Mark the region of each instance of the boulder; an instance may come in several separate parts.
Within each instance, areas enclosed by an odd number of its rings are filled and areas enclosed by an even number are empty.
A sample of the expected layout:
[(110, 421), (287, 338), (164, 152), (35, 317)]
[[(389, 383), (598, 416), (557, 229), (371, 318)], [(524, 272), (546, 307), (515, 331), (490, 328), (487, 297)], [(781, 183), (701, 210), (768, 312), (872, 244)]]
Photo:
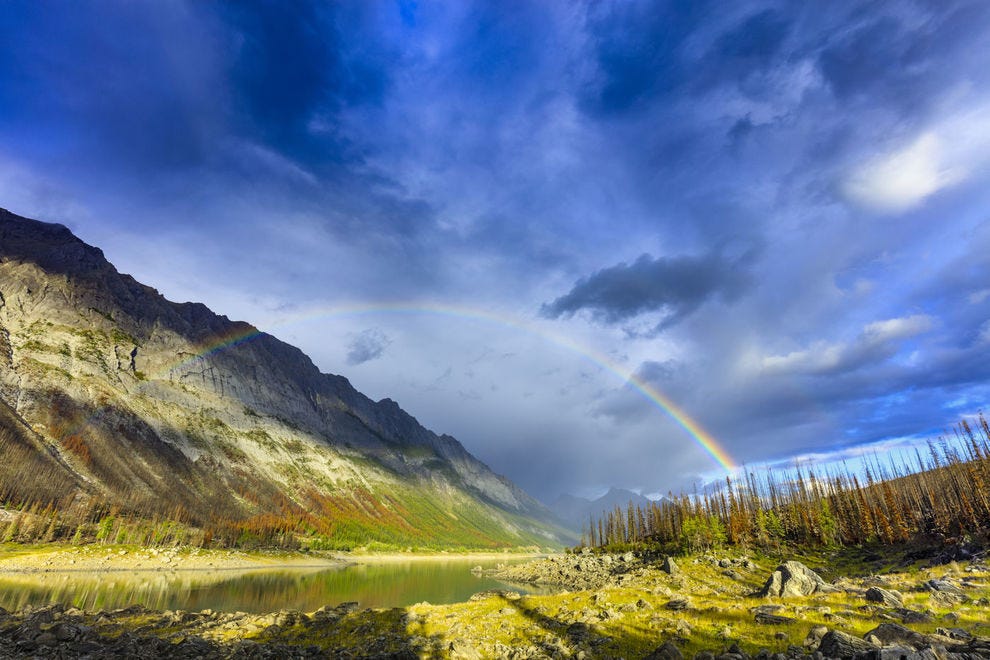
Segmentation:
[(919, 611), (906, 608), (897, 608), (893, 613), (900, 618), (902, 622), (906, 624), (919, 623), (927, 623), (931, 622), (935, 619), (930, 612), (924, 611)]
[(928, 644), (925, 636), (902, 625), (895, 623), (883, 623), (864, 635), (864, 639), (876, 646), (881, 647), (892, 646), (909, 647), (913, 649), (920, 649)]
[(480, 660), (482, 656), (477, 649), (465, 642), (460, 640), (453, 640), (448, 647), (448, 654), (451, 659), (462, 660)]
[(891, 591), (875, 586), (869, 588), (865, 594), (866, 601), (880, 603), (887, 607), (898, 608), (903, 607), (903, 600), (901, 595), (895, 591)]
[(926, 581), (925, 586), (930, 592), (930, 599), (939, 605), (948, 606), (964, 602), (968, 599), (962, 589), (947, 580), (933, 580)]
[(757, 612), (754, 618), (757, 623), (767, 625), (774, 625), (776, 626), (794, 623), (797, 619), (765, 612)]
[(920, 651), (907, 647), (889, 646), (858, 654), (855, 660), (944, 660), (945, 654), (940, 654), (930, 648), (926, 648)]
[(816, 573), (800, 562), (794, 561), (787, 561), (777, 567), (762, 589), (757, 595), (764, 597), (770, 596), (779, 597), (796, 597), (806, 596), (816, 593), (835, 592), (835, 588), (828, 584)]
[(661, 570), (662, 570), (670, 575), (677, 575), (680, 571), (672, 556), (666, 556), (661, 566)]
[(650, 654), (646, 656), (646, 660), (683, 660), (683, 655), (678, 647), (673, 642), (668, 640)]
[(843, 632), (832, 630), (824, 635), (817, 649), (825, 658), (852, 658), (856, 656), (860, 653), (874, 650), (873, 645), (866, 641)]
[(817, 649), (825, 635), (829, 632), (828, 628), (824, 626), (816, 626), (811, 629), (803, 642), (803, 645), (813, 650)]
[(969, 632), (960, 628), (940, 628), (942, 627), (936, 629), (935, 634), (951, 639), (961, 641), (968, 641), (973, 639), (973, 635)]
[(925, 584), (926, 588), (930, 591), (936, 592), (949, 593), (962, 596), (964, 593), (961, 588), (957, 586), (948, 580), (930, 579)]

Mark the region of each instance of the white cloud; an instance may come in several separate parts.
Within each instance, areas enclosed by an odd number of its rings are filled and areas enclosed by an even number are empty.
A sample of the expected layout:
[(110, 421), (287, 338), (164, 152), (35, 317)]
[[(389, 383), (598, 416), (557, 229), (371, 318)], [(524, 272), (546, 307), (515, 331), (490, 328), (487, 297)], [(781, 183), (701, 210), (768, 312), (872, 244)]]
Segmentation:
[(977, 340), (979, 344), (990, 344), (990, 319), (981, 325), (979, 334)]
[(972, 304), (979, 304), (985, 301), (990, 295), (990, 288), (986, 288), (972, 293), (968, 296), (968, 302)]
[(964, 113), (959, 113), (929, 127), (907, 143), (890, 152), (877, 155), (858, 165), (845, 180), (842, 187), (844, 193), (850, 201), (875, 211), (895, 213), (916, 207), (936, 193), (965, 181), (990, 161), (990, 105), (984, 104)]
[(933, 319), (926, 315), (914, 315), (872, 322), (866, 325), (858, 337), (852, 341), (831, 343), (820, 341), (814, 343), (807, 348), (782, 355), (771, 355), (763, 357), (758, 363), (763, 373), (778, 374), (792, 374), (796, 373), (819, 374), (840, 373), (857, 369), (864, 365), (881, 361), (897, 353), (898, 349), (896, 342), (927, 332), (935, 325)]
[(806, 349), (797, 351), (782, 355), (775, 355), (763, 357), (761, 365), (764, 372), (775, 373), (813, 372), (818, 373), (830, 371), (839, 366), (843, 356), (848, 351), (848, 346), (844, 344), (829, 344), (825, 342), (816, 342)]
[(925, 133), (908, 146), (896, 152), (879, 157), (860, 167), (845, 183), (844, 191), (850, 198), (872, 209), (885, 212), (903, 211), (915, 206), (934, 193), (965, 178), (965, 172), (944, 162), (944, 147), (939, 136), (933, 133)]
[(903, 339), (927, 332), (933, 327), (933, 319), (926, 315), (915, 315), (873, 322), (864, 327), (863, 337), (871, 341), (882, 342)]

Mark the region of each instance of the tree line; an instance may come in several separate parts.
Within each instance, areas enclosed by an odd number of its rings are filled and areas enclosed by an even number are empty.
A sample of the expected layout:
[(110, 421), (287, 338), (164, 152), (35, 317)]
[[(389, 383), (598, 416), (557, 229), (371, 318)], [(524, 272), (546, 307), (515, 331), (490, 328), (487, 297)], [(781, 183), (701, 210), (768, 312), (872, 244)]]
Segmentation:
[(927, 452), (917, 447), (910, 459), (889, 453), (884, 459), (877, 455), (864, 457), (863, 467), (855, 473), (844, 464), (820, 467), (797, 465), (783, 476), (770, 469), (743, 471), (743, 475), (700, 493), (674, 495), (642, 506), (631, 504), (625, 509), (618, 507), (599, 517), (590, 519), (581, 539), (584, 546), (615, 549), (635, 546), (676, 547), (686, 552), (705, 550), (726, 544), (771, 549), (789, 545), (854, 545), (868, 543), (892, 544), (911, 541), (958, 542), (988, 533), (990, 523), (990, 425), (981, 413), (974, 424), (963, 419), (951, 433), (927, 444)]

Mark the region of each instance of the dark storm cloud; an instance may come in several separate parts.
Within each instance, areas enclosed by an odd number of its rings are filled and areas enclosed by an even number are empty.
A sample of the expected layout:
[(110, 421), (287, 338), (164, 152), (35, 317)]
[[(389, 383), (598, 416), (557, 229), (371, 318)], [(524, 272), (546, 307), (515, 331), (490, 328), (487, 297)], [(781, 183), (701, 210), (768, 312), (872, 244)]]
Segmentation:
[(965, 51), (977, 45), (973, 41), (986, 43), (986, 35), (982, 27), (990, 17), (990, 5), (978, 2), (945, 3), (942, 11), (928, 13), (922, 18), (898, 4), (876, 5), (876, 13), (860, 12), (852, 13), (853, 28), (829, 35), (818, 59), (821, 71), (834, 92), (841, 100), (866, 100), (874, 104), (879, 100), (900, 107), (902, 112), (913, 114), (919, 111), (915, 104), (929, 105), (932, 91), (968, 78), (974, 74), (985, 79), (986, 73), (976, 68), (960, 67), (955, 63)]
[(363, 331), (354, 337), (348, 346), (347, 355), (347, 361), (348, 365), (356, 366), (380, 358), (392, 340), (382, 331), (377, 328), (370, 328)]
[(690, 0), (675, 0), (671, 2), (639, 3), (603, 3), (591, 12), (590, 29), (595, 39), (595, 54), (601, 77), (589, 85), (584, 98), (586, 109), (601, 115), (621, 113), (659, 96), (673, 93), (688, 81), (691, 72), (682, 49), (684, 43), (708, 14), (707, 3)]
[[(553, 318), (553, 330), (612, 355), (712, 431), (739, 461), (824, 448), (938, 427), (986, 399), (990, 340), (990, 243), (986, 231), (990, 88), (990, 4), (979, 1), (700, 2), (695, 0), (425, 3), (423, 2), (5, 3), (0, 12), (0, 205), (29, 213), (61, 197), (80, 233), (109, 241), (107, 254), (153, 286), (185, 282), (181, 295), (243, 310), (374, 300), (435, 301)], [(450, 431), (501, 471), (544, 497), (587, 486), (643, 486), (665, 491), (664, 481), (709, 465), (649, 401), (615, 382), (581, 378), (558, 358), (506, 340), (498, 351), (532, 357), (526, 364), (462, 368), (454, 345), (477, 347), (476, 329), (440, 321), (412, 342), (408, 327), (376, 320), (382, 335), (349, 326), (320, 366), (366, 375), (369, 389), (393, 397), (440, 432)], [(418, 372), (442, 371), (454, 367), (437, 386), (400, 388)], [(722, 247), (736, 241), (759, 246), (759, 256), (741, 257)], [(307, 352), (329, 351), (315, 330)], [(662, 455), (660, 463), (627, 460), (631, 456)], [(602, 449), (602, 436), (623, 438)]]
[(705, 2), (674, 1), (647, 3), (606, 3), (590, 13), (589, 28), (594, 38), (599, 75), (589, 81), (584, 93), (584, 107), (591, 113), (604, 116), (647, 107), (653, 101), (702, 92), (724, 82), (741, 82), (754, 73), (762, 73), (781, 55), (795, 18), (777, 9), (756, 9), (732, 22), (704, 49), (691, 41), (698, 38), (699, 28), (708, 28), (712, 17), (710, 4)]
[(715, 41), (708, 51), (695, 66), (692, 75), (694, 83), (692, 87), (695, 93), (708, 90), (720, 84), (730, 83), (745, 84), (750, 77), (762, 75), (777, 64), (778, 58), (785, 54), (784, 45), (791, 31), (794, 18), (776, 9), (766, 9), (744, 17), (740, 22), (727, 28)]
[(344, 109), (364, 104), (380, 104), (389, 84), (388, 54), (369, 24), (370, 7), (366, 10), (360, 3), (318, 4), (302, 2), (262, 2), (253, 4), (233, 3), (203, 7), (202, 10), (214, 10), (227, 31), (228, 65), (236, 106), (250, 125), (248, 129), (280, 152), (311, 165), (357, 158), (356, 154), (348, 152), (346, 140), (339, 132), (338, 115)]
[[(119, 4), (111, 11), (94, 11), (94, 7), (76, 3), (29, 3), (4, 6), (0, 27), (0, 102), (4, 107), (5, 140), (37, 155), (48, 156), (53, 148), (82, 150), (90, 164), (115, 159), (134, 167), (168, 170), (195, 165), (207, 157), (211, 119), (215, 113), (210, 80), (213, 73), (210, 62), (200, 60), (205, 51), (199, 50), (207, 31), (190, 20), (179, 5)], [(186, 48), (175, 49), (171, 30), (182, 33)]]
[(654, 257), (644, 254), (631, 264), (623, 263), (599, 271), (575, 284), (571, 291), (541, 307), (541, 314), (548, 318), (561, 318), (587, 309), (595, 317), (609, 324), (615, 324), (649, 312), (663, 312), (664, 318), (657, 326), (658, 331), (671, 327), (683, 320), (707, 301), (716, 297), (728, 302), (735, 301), (750, 285), (747, 268), (753, 254), (734, 260), (717, 253), (700, 256)]

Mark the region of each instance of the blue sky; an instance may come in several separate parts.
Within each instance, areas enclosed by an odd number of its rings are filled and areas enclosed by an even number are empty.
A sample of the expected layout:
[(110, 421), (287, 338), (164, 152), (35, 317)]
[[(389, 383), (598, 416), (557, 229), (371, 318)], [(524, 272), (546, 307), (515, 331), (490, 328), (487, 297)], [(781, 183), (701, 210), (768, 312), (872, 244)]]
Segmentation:
[[(612, 485), (661, 493), (718, 475), (717, 466), (675, 423), (606, 369), (561, 344), (578, 344), (652, 384), (707, 429), (738, 463), (850, 455), (875, 442), (882, 452), (910, 437), (926, 437), (981, 409), (990, 387), (990, 5), (985, 2), (406, 2), (375, 3), (13, 2), (0, 6), (0, 207), (67, 225), (117, 265), (175, 300), (197, 300), (302, 347), (323, 370), (343, 374), (372, 398), (392, 397), (429, 427), (457, 436), (471, 451), (542, 499), (567, 491), (590, 496)], [(392, 302), (414, 307), (452, 306), (462, 313), (353, 311)]]

